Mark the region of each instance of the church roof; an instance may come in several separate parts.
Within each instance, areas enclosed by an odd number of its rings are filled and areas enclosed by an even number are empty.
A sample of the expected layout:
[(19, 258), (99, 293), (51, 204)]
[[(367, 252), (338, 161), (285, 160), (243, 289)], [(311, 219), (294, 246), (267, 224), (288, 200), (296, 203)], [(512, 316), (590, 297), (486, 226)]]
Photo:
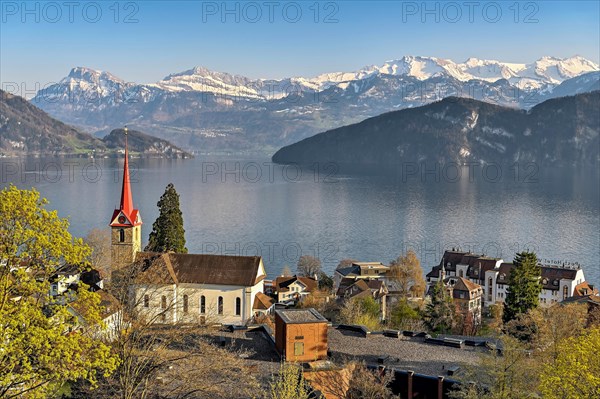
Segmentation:
[(136, 262), (142, 262), (142, 270), (135, 280), (140, 283), (163, 284), (179, 284), (183, 283), (243, 286), (253, 286), (265, 278), (261, 257), (255, 256), (235, 256), (204, 254), (186, 254), (168, 253), (164, 254), (149, 252), (139, 252), (136, 257)]

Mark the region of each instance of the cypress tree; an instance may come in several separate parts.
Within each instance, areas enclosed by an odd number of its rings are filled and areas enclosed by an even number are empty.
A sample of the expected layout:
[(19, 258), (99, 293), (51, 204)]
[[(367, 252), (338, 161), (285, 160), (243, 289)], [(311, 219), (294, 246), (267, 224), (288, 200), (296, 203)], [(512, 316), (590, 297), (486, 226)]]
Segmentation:
[(531, 310), (539, 306), (539, 296), (542, 290), (541, 277), (541, 269), (538, 263), (536, 254), (532, 252), (517, 253), (513, 262), (514, 266), (511, 271), (508, 282), (509, 284), (506, 300), (504, 306), (503, 321), (506, 323), (517, 318), (520, 314), (524, 314)]
[(159, 216), (153, 224), (153, 231), (150, 233), (148, 245), (145, 247), (145, 251), (158, 252), (164, 252), (187, 253), (187, 249), (185, 246), (185, 242), (182, 213), (179, 206), (179, 195), (176, 191), (173, 184), (169, 183), (157, 204), (159, 208)]

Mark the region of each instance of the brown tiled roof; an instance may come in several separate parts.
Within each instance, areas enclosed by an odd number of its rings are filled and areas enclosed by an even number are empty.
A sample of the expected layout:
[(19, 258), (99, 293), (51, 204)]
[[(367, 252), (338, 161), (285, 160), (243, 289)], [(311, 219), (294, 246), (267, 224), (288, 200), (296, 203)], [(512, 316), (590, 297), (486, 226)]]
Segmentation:
[(111, 294), (104, 290), (95, 291), (100, 295), (101, 300), (100, 304), (103, 309), (101, 313), (102, 318), (105, 318), (117, 312), (121, 307), (120, 302)]
[(301, 276), (281, 276), (276, 278), (273, 282), (274, 289), (278, 292), (289, 292), (289, 286), (296, 281), (300, 282), (305, 286), (307, 291), (312, 291), (318, 287), (318, 282), (313, 278)]
[(459, 277), (453, 287), (453, 297), (458, 298), (459, 292), (465, 292), (468, 299), (472, 299), (476, 297), (476, 293), (481, 293), (481, 286), (461, 277)]
[(270, 308), (274, 303), (274, 299), (268, 296), (261, 292), (258, 292), (255, 297), (254, 303), (253, 305), (253, 309), (264, 310), (266, 310)]
[(380, 290), (381, 288), (385, 288), (385, 283), (381, 280), (376, 279), (372, 280), (369, 280), (367, 283), (368, 287), (373, 290)]
[(469, 291), (480, 289), (481, 287), (480, 285), (472, 282), (462, 277), (458, 277), (458, 279), (454, 286), (454, 289)]
[(576, 286), (574, 290), (573, 296), (576, 297), (581, 297), (589, 295), (598, 295), (599, 293), (598, 289), (594, 287), (590, 286), (590, 284), (586, 281), (584, 281)]
[(179, 254), (173, 253), (161, 254), (147, 253), (139, 253), (136, 259), (144, 263), (143, 271), (138, 275), (137, 281), (141, 282), (157, 284), (189, 283), (243, 286), (253, 286), (266, 276), (257, 276), (262, 258), (255, 256), (235, 256), (204, 254)]

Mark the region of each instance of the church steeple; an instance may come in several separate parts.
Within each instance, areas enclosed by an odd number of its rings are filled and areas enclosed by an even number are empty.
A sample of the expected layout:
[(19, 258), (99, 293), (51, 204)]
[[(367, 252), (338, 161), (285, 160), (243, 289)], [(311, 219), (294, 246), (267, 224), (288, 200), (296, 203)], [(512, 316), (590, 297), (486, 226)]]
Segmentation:
[(128, 157), (128, 130), (126, 125), (124, 129), (125, 139), (125, 152), (123, 172), (123, 177), (119, 209), (115, 209), (110, 223), (111, 230), (111, 261), (113, 270), (117, 270), (134, 262), (136, 253), (141, 251), (141, 230), (142, 220), (139, 211), (134, 208), (131, 186)]
[(127, 215), (131, 215), (131, 214), (134, 209), (133, 204), (133, 200), (131, 192), (130, 177), (129, 173), (128, 156), (128, 145), (127, 141), (128, 137), (128, 129), (126, 125), (124, 129), (125, 137), (125, 152), (124, 165), (122, 187), (120, 206), (120, 210)]
[(141, 219), (139, 216), (139, 211), (134, 208), (131, 186), (128, 157), (128, 129), (126, 125), (123, 130), (125, 135), (125, 152), (122, 184), (120, 204), (119, 209), (115, 209), (110, 225), (113, 227), (118, 226), (133, 226), (142, 224)]

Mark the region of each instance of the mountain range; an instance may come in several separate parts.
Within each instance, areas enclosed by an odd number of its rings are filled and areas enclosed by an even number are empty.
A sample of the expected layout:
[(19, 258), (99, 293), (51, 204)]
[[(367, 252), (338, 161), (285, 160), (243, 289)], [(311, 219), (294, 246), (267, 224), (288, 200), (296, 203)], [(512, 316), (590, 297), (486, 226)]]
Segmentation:
[[(11, 156), (31, 155), (82, 156), (98, 155), (103, 156), (113, 156), (121, 152), (124, 147), (124, 130), (116, 129), (102, 139), (90, 135), (53, 118), (21, 97), (0, 90), (0, 155)], [(130, 151), (145, 156), (175, 158), (184, 158), (192, 156), (165, 140), (154, 137), (135, 130), (129, 130), (128, 141)]]
[(353, 72), (326, 73), (312, 78), (255, 79), (213, 71), (200, 67), (169, 75), (158, 82), (149, 84), (127, 82), (109, 73), (81, 67), (73, 68), (66, 77), (42, 90), (30, 101), (60, 120), (100, 136), (107, 134), (115, 126), (128, 125), (170, 141), (183, 148), (200, 152), (223, 151), (260, 151), (271, 153), (278, 148), (329, 129), (357, 122), (389, 111), (421, 106), (452, 96), (472, 98), (495, 104), (528, 109), (550, 98), (597, 90), (600, 80), (599, 65), (580, 56), (565, 58), (544, 57), (530, 64), (509, 63), (471, 58), (462, 63), (435, 57), (404, 56), (400, 59), (362, 68)]
[(423, 163), (431, 169), (434, 163), (443, 164), (454, 162), (463, 165), (468, 163), (483, 164), (511, 164), (517, 162), (524, 164), (534, 162), (539, 165), (561, 166), (566, 165), (597, 165), (600, 161), (600, 91), (547, 100), (527, 111), (464, 98), (449, 97), (437, 102), (416, 108), (391, 112), (351, 125), (327, 131), (281, 149), (272, 157), (275, 163), (322, 164), (333, 162), (340, 168), (351, 170), (371, 167), (392, 169), (401, 167), (407, 163)]

